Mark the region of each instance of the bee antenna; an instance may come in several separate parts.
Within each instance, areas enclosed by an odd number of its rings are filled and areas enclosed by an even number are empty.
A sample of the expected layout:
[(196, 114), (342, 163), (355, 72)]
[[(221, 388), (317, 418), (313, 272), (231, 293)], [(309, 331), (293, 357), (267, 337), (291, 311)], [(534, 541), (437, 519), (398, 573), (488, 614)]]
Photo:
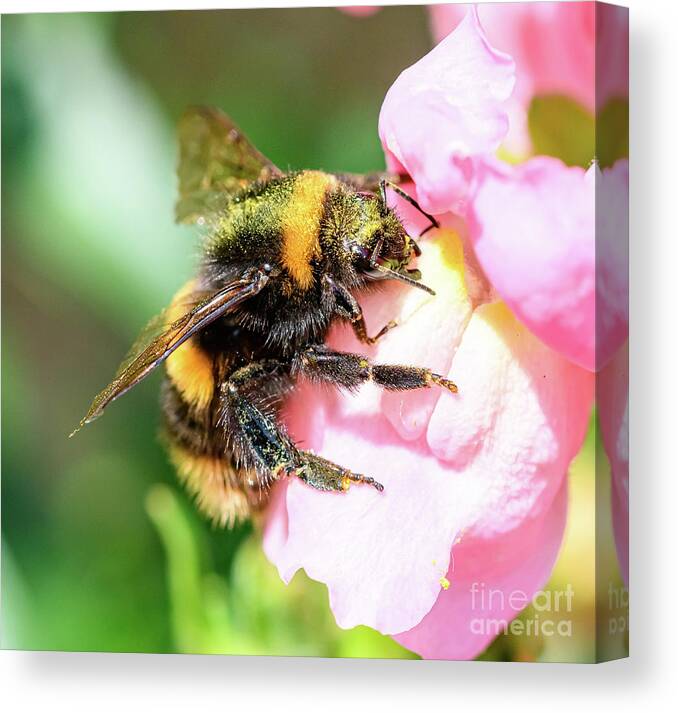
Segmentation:
[(377, 267), (377, 261), (384, 243), (384, 236), (382, 235), (379, 239), (373, 251), (372, 255), (370, 259), (370, 264), (372, 268)]
[(416, 287), (432, 295), (435, 295), (435, 291), (429, 287), (422, 283), (405, 274), (398, 272), (380, 264), (375, 264), (374, 269), (382, 274), (386, 277), (394, 279), (405, 283), (411, 286)]
[(384, 205), (386, 205), (386, 186), (390, 187), (395, 192), (419, 211), (424, 216), (430, 221), (430, 225), (425, 230), (420, 233), (420, 237), (433, 228), (438, 228), (441, 226), (435, 217), (423, 210), (416, 200), (396, 184), (386, 179), (382, 179), (379, 184), (380, 192)]

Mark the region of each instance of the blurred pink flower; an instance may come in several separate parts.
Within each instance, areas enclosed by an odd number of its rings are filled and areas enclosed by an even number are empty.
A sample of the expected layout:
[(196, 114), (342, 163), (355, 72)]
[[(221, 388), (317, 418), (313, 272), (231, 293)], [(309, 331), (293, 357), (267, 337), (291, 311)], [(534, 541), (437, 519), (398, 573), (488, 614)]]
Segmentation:
[(597, 392), (596, 396), (602, 441), (610, 463), (612, 518), (620, 570), (627, 586), (629, 582), (629, 454), (628, 431), (629, 365), (628, 360), (629, 260), (628, 249), (629, 213), (629, 176), (627, 160), (621, 160), (597, 176), (597, 289), (596, 332), (599, 344)]
[[(332, 610), (340, 627), (368, 624), (426, 657), (470, 658), (481, 652), (498, 632), (473, 629), (474, 618), (512, 620), (548, 579), (560, 545), (565, 522), (567, 494), (566, 473), (584, 438), (593, 398), (594, 374), (571, 360), (583, 349), (567, 320), (553, 320), (552, 301), (576, 311), (572, 318), (581, 330), (593, 320), (587, 292), (582, 307), (578, 275), (586, 273), (593, 234), (593, 180), (581, 170), (571, 170), (556, 161), (540, 159), (516, 170), (500, 165), (492, 156), (507, 128), (502, 106), (513, 85), (513, 60), (489, 47), (473, 10), (457, 31), (414, 66), (402, 73), (388, 93), (380, 117), (380, 135), (391, 166), (404, 167), (416, 183), (407, 189), (446, 226), (427, 235), (418, 265), (436, 297), (393, 283), (360, 299), (372, 332), (398, 315), (399, 325), (369, 350), (358, 343), (347, 325), (334, 327), (327, 342), (334, 348), (367, 353), (375, 362), (424, 365), (451, 378), (460, 387), (457, 395), (434, 389), (409, 393), (387, 393), (367, 385), (357, 394), (338, 394), (305, 385), (290, 403), (287, 421), (291, 433), (307, 447), (347, 467), (379, 478), (386, 491), (355, 487), (345, 494), (319, 493), (295, 480), (279, 484), (268, 518), (264, 540), (265, 552), (287, 582), (299, 568), (328, 586)], [(513, 269), (543, 289), (534, 306), (512, 280)], [(417, 219), (406, 203), (397, 204), (408, 231), (416, 235)], [(523, 250), (511, 222), (521, 219), (530, 250)], [(473, 594), (484, 587), (502, 594), (481, 603)], [(564, 241), (574, 254), (569, 265), (558, 246), (548, 241)], [(560, 202), (570, 206), (572, 220), (562, 215)], [(520, 250), (517, 266), (511, 249)]]
[(470, 234), (477, 259), (496, 290), (509, 305), (519, 319), (547, 344), (577, 364), (590, 370), (601, 369), (625, 341), (628, 334), (628, 160), (620, 160), (612, 168), (600, 170), (595, 163), (586, 171), (578, 167), (567, 167), (554, 158), (536, 157), (514, 168), (496, 161), (483, 163), (476, 176), (477, 188), (469, 216)]
[[(598, 169), (569, 168), (554, 158), (538, 157), (516, 167), (496, 161), (492, 154), (508, 131), (504, 106), (514, 84), (513, 60), (489, 46), (473, 7), (455, 31), (416, 64), (402, 72), (386, 95), (379, 118), (380, 135), (391, 169), (404, 169), (414, 179), (418, 199), (425, 209), (437, 215), (451, 212), (467, 217), (475, 257), (494, 288), (524, 324), (543, 341), (580, 366), (594, 370), (597, 357), (607, 359), (625, 339), (626, 320), (614, 309), (600, 311), (608, 320), (596, 336), (596, 296), (614, 308), (619, 285), (614, 270), (608, 272), (610, 289), (596, 295), (595, 212), (596, 184), (612, 183), (611, 200), (619, 190), (618, 180), (601, 181)], [(618, 219), (610, 204), (610, 223)]]
[(627, 343), (618, 350), (610, 362), (600, 372), (597, 385), (597, 403), (602, 441), (609, 460), (611, 472), (611, 495), (612, 521), (620, 570), (625, 583), (629, 585), (629, 356)]
[(628, 337), (629, 307), (629, 164), (628, 159), (620, 159), (612, 167), (601, 170), (595, 169), (596, 193), (596, 338), (597, 355), (596, 368), (601, 369), (609, 362), (626, 341)]
[(508, 120), (503, 104), (511, 94), (515, 82), (514, 65), (511, 57), (495, 50), (489, 45), (479, 25), (477, 13), (473, 8), (456, 30), (419, 61), (402, 72), (386, 94), (379, 117), (379, 133), (390, 170), (397, 171), (403, 169), (414, 179), (422, 208), (437, 215), (448, 211), (463, 213), (468, 200), (475, 158), (488, 155), (497, 149), (508, 131)]
[[(534, 95), (563, 94), (570, 97), (593, 113), (597, 101), (600, 109), (611, 97), (628, 97), (628, 11), (624, 8), (589, 2), (525, 2), (521, 3), (483, 3), (478, 7), (479, 16), (490, 42), (500, 50), (511, 55), (516, 63), (516, 89), (507, 110), (511, 120), (511, 131), (507, 139), (508, 148), (519, 154), (525, 154), (529, 149), (526, 110)], [(462, 21), (469, 6), (456, 3), (430, 6), (433, 35), (438, 41), (447, 36)], [(602, 64), (595, 79), (597, 59)]]
[[(535, 94), (561, 93), (572, 97), (592, 111), (595, 100), (594, 70), (595, 66), (595, 2), (562, 3), (558, 2), (520, 3), (484, 3), (478, 6), (479, 17), (490, 42), (499, 49), (510, 54), (515, 61), (517, 78), (515, 95), (527, 104)], [(469, 6), (461, 4), (443, 4), (430, 6), (434, 38), (439, 41), (456, 28), (467, 12)]]
[(629, 13), (628, 8), (604, 3), (596, 3), (596, 83), (595, 98), (597, 112), (601, 110), (611, 98), (628, 99), (629, 81)]
[(581, 366), (592, 370), (595, 366), (596, 350), (595, 310), (596, 304), (595, 203), (595, 180), (597, 169), (569, 168), (554, 158), (537, 157), (515, 168), (495, 162), (483, 164), (469, 222), (471, 237), (477, 258), (491, 282), (519, 319), (547, 344)]

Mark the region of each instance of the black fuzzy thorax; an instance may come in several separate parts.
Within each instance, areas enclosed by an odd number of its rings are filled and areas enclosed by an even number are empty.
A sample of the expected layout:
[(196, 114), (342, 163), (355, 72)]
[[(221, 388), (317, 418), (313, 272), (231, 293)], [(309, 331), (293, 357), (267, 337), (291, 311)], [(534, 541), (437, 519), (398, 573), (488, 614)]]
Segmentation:
[[(272, 281), (263, 291), (240, 306), (235, 314), (242, 329), (265, 337), (266, 342), (275, 352), (290, 355), (308, 343), (318, 343), (323, 341), (335, 313), (335, 298), (323, 280), (323, 275), (332, 275), (352, 290), (365, 286), (365, 281), (352, 266), (345, 244), (346, 237), (358, 233), (364, 220), (362, 200), (350, 189), (340, 182), (324, 196), (318, 238), (321, 252), (312, 261), (313, 280), (311, 286), (302, 290), (288, 276)], [(267, 182), (254, 184), (231, 201), (220, 218), (216, 220), (206, 241), (200, 279), (206, 290), (216, 290), (236, 279), (247, 269), (267, 264), (282, 270), (283, 222), (285, 210), (292, 196), (298, 173)]]

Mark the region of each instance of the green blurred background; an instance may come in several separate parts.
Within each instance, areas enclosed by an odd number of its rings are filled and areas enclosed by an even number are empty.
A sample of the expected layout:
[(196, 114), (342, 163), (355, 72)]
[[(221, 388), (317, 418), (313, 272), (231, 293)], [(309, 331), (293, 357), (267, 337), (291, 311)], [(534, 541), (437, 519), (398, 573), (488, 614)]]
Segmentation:
[[(425, 7), (393, 7), (359, 20), (332, 9), (175, 12), (9, 16), (2, 19), (2, 646), (8, 648), (165, 652), (208, 652), (335, 656), (415, 657), (389, 639), (363, 627), (346, 632), (336, 627), (328, 607), (326, 589), (301, 574), (286, 588), (261, 553), (259, 537), (248, 525), (231, 531), (216, 530), (199, 515), (178, 485), (156, 436), (158, 375), (147, 380), (101, 421), (69, 441), (68, 436), (147, 318), (159, 311), (194, 269), (197, 241), (192, 229), (173, 225), (176, 150), (173, 125), (187, 104), (214, 104), (226, 110), (265, 154), (281, 167), (365, 171), (384, 167), (376, 123), (382, 98), (395, 77), (432, 47)], [(594, 641), (593, 553), (589, 541), (594, 515), (594, 432), (572, 469), (572, 509), (565, 546), (553, 577), (553, 587), (580, 580), (582, 596), (575, 639), (516, 641), (502, 636), (483, 657), (503, 659), (582, 660), (590, 657)]]

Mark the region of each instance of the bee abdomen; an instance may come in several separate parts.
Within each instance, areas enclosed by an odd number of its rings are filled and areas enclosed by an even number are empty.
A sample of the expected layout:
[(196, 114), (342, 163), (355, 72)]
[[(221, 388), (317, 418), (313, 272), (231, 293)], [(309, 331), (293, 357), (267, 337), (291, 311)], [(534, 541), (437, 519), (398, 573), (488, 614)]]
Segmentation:
[[(221, 526), (231, 527), (247, 519), (265, 504), (265, 494), (248, 485), (247, 473), (236, 469), (228, 457), (203, 454), (198, 454), (175, 443), (170, 442), (169, 455), (179, 477), (202, 511), (216, 523)], [(255, 478), (250, 478), (253, 487), (256, 483)]]

